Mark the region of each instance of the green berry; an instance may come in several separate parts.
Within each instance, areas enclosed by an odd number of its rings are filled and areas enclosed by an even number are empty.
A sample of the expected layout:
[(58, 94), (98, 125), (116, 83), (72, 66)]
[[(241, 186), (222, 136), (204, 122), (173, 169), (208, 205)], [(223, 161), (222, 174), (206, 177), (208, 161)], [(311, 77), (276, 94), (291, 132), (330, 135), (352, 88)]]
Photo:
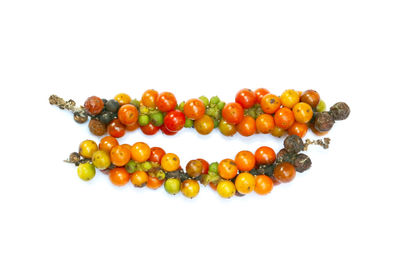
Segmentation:
[(166, 191), (167, 192), (174, 195), (180, 192), (181, 183), (180, 179), (176, 178), (170, 178), (166, 180), (164, 184), (164, 187)]
[(163, 119), (163, 114), (160, 112), (156, 112), (150, 115), (150, 117), (151, 121), (153, 125), (158, 127), (162, 125), (163, 123), (164, 117)]
[(193, 120), (192, 120), (188, 118), (186, 118), (184, 126), (186, 128), (192, 128), (194, 124)]
[(220, 101), (219, 97), (218, 96), (214, 96), (210, 98), (210, 103), (211, 105), (215, 105), (219, 103)]
[(199, 97), (199, 99), (203, 102), (205, 106), (208, 106), (209, 104), (209, 99), (207, 97), (203, 96)]
[(182, 111), (183, 113), (184, 109), (185, 101), (184, 101), (180, 103), (178, 107), (178, 110)]
[(88, 162), (86, 163), (82, 163), (78, 166), (77, 171), (79, 178), (80, 178), (85, 181), (89, 181), (90, 180), (94, 177), (96, 172), (95, 170), (95, 166), (92, 164)]
[(218, 109), (221, 110), (223, 109), (226, 103), (222, 101), (218, 103), (217, 106)]
[(137, 163), (135, 161), (131, 160), (125, 165), (125, 169), (126, 169), (128, 173), (134, 173), (137, 169)]
[(140, 101), (136, 99), (132, 99), (134, 100), (131, 100), (131, 104), (134, 105), (138, 110), (140, 106)]
[(317, 112), (322, 112), (326, 110), (326, 103), (322, 100), (321, 99), (316, 108)]
[(146, 161), (147, 162), (143, 162), (141, 165), (141, 168), (142, 170), (147, 172), (149, 170), (152, 168), (152, 164), (150, 162)]
[(148, 115), (142, 114), (140, 116), (139, 114), (138, 122), (140, 126), (144, 126), (148, 125), (150, 121), (150, 117)]
[(209, 167), (209, 174), (218, 174), (218, 162), (214, 162), (210, 164)]

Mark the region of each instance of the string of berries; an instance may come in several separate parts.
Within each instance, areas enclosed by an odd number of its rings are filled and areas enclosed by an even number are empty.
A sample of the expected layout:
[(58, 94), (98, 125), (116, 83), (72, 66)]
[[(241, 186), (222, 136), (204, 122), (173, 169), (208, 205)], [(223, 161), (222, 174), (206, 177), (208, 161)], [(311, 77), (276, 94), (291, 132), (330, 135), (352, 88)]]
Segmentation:
[(146, 143), (138, 142), (132, 145), (124, 144), (120, 145), (117, 139), (111, 136), (107, 136), (101, 139), (99, 144), (91, 140), (84, 140), (79, 147), (79, 152), (73, 152), (66, 161), (75, 164), (77, 168), (78, 175), (82, 180), (89, 181), (94, 177), (97, 169), (108, 175), (110, 180), (114, 185), (123, 186), (130, 182), (136, 187), (147, 187), (153, 189), (161, 188), (162, 184), (167, 192), (174, 195), (180, 192), (186, 197), (191, 198), (196, 197), (200, 190), (200, 184), (207, 185), (216, 190), (221, 197), (229, 198), (235, 195), (242, 196), (254, 192), (263, 196), (270, 193), (274, 186), (292, 181), (295, 177), (297, 172), (304, 172), (311, 167), (311, 159), (302, 152), (306, 146), (300, 137), (291, 134), (284, 141), (284, 147), (277, 155), (272, 148), (265, 146), (258, 148), (254, 153), (244, 150), (237, 153), (234, 159), (224, 159), (219, 162), (214, 162), (210, 164), (204, 159), (195, 159), (188, 162), (185, 169), (182, 169), (179, 157), (173, 153), (167, 153), (160, 147), (149, 147)]
[(309, 129), (319, 136), (325, 135), (333, 126), (335, 122), (346, 119), (350, 113), (350, 108), (345, 102), (339, 102), (332, 106), (329, 111), (325, 111), (326, 105), (324, 101), (320, 100), (320, 95), (314, 90), (309, 90), (302, 92), (291, 89), (285, 91), (279, 96), (270, 93), (267, 89), (261, 88), (256, 90), (242, 89), (236, 94), (235, 102), (225, 103), (216, 96), (209, 98), (203, 96), (178, 103), (174, 95), (169, 92), (159, 93), (155, 90), (151, 89), (144, 92), (140, 100), (134, 99), (124, 93), (118, 94), (112, 99), (107, 100), (94, 96), (89, 97), (85, 102), (83, 107), (76, 107), (74, 100), (65, 101), (61, 98), (54, 95), (50, 96), (50, 104), (56, 105), (63, 109), (68, 109), (74, 113), (74, 119), (81, 124), (90, 117), (89, 128), (92, 133), (97, 136), (102, 136), (107, 133), (116, 138), (124, 136), (127, 131), (133, 131), (139, 128), (145, 135), (154, 135), (160, 130), (167, 135), (174, 135), (184, 128), (195, 128), (197, 132), (203, 135), (209, 134), (214, 128), (218, 128), (223, 135), (232, 136), (238, 133), (243, 136), (250, 136), (257, 133), (268, 134), (278, 137), (288, 135), (296, 135), (303, 138)]

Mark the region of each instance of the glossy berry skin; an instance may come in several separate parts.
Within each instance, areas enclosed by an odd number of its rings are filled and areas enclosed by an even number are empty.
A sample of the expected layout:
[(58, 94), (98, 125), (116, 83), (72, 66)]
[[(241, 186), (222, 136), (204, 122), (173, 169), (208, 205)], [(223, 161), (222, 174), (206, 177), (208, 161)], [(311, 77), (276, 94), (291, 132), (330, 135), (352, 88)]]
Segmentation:
[(111, 162), (109, 155), (106, 151), (100, 150), (99, 150), (95, 152), (92, 157), (92, 162), (95, 167), (100, 170), (102, 170), (106, 169), (110, 166)]
[(180, 165), (180, 161), (179, 157), (175, 154), (171, 153), (168, 153), (164, 155), (161, 160), (161, 167), (166, 171), (170, 172), (178, 170)]
[(269, 177), (265, 175), (257, 175), (255, 178), (255, 186), (254, 190), (257, 194), (261, 195), (265, 195), (271, 192), (273, 188), (273, 180)]
[(162, 158), (166, 153), (162, 148), (158, 147), (152, 147), (150, 150), (150, 154), (149, 161), (159, 163), (157, 164), (161, 164), (161, 160)]
[(110, 169), (109, 176), (110, 180), (113, 184), (117, 186), (121, 186), (125, 185), (129, 182), (130, 178), (130, 175), (125, 168), (121, 167), (118, 167), (111, 170)]
[(205, 160), (200, 158), (196, 160), (200, 161), (202, 164), (202, 169), (201, 174), (208, 174), (209, 168), (209, 163)]
[(241, 173), (236, 177), (235, 184), (236, 189), (239, 193), (244, 194), (248, 194), (254, 191), (255, 185), (255, 177), (251, 174), (246, 172), (242, 172), (244, 173)]
[(292, 110), (286, 107), (282, 107), (284, 108), (280, 108), (275, 114), (274, 118), (275, 124), (276, 126), (285, 130), (287, 130), (295, 121), (295, 119)]
[(130, 125), (137, 122), (139, 114), (137, 109), (134, 105), (130, 104), (126, 104), (121, 106), (118, 112), (118, 118), (122, 124), (123, 123), (125, 125)]
[(256, 158), (255, 158), (254, 154), (249, 151), (241, 151), (236, 155), (235, 159), (235, 163), (239, 171), (248, 171), (252, 170), (255, 166), (256, 162)]
[(273, 94), (266, 94), (261, 100), (260, 104), (262, 109), (264, 113), (269, 114), (273, 114), (279, 109), (281, 105), (281, 101), (279, 97)]
[(250, 116), (244, 116), (242, 120), (239, 124), (236, 125), (237, 132), (243, 136), (245, 136), (247, 137), (252, 135), (256, 133), (256, 121)]
[(131, 98), (128, 94), (124, 93), (119, 93), (121, 94), (117, 94), (114, 98), (114, 100), (116, 100), (120, 105), (129, 104), (131, 102)]
[(221, 133), (226, 136), (232, 136), (237, 132), (236, 127), (234, 124), (231, 124), (226, 121), (227, 120), (222, 119), (219, 124), (219, 126), (218, 126)]
[(186, 172), (189, 176), (189, 177), (193, 178), (197, 177), (201, 175), (203, 170), (203, 165), (201, 161), (197, 160), (192, 160), (188, 162), (186, 166)]
[(306, 133), (307, 135), (308, 128), (307, 124), (303, 123), (300, 123), (296, 121), (292, 125), (288, 130), (288, 134), (291, 135), (296, 135), (300, 137), (301, 138), (305, 137)]
[(150, 148), (146, 143), (142, 142), (135, 142), (137, 143), (133, 144), (130, 150), (130, 152), (132, 160), (133, 160), (140, 163), (147, 161), (149, 158), (151, 153), (151, 149)]
[(158, 97), (158, 93), (157, 91), (153, 89), (149, 89), (144, 92), (141, 99), (141, 103), (145, 106), (151, 108), (155, 108), (156, 106), (156, 101)]
[(163, 185), (164, 181), (165, 180), (160, 180), (156, 177), (148, 176), (148, 180), (146, 186), (151, 189), (157, 189)]
[(116, 138), (115, 138), (111, 136), (104, 136), (100, 141), (99, 145), (99, 149), (108, 152), (110, 152), (113, 147), (119, 145), (119, 143)]
[(170, 178), (166, 180), (164, 184), (164, 187), (167, 193), (174, 195), (177, 195), (175, 194), (179, 193), (181, 187), (181, 183), (180, 179), (176, 178)]
[(88, 181), (94, 178), (96, 172), (95, 170), (95, 166), (93, 165), (88, 162), (86, 163), (80, 163), (77, 169), (77, 173), (80, 179), (85, 180), (83, 181)]
[(266, 134), (270, 133), (275, 126), (275, 124), (273, 116), (269, 114), (262, 114), (256, 118), (256, 126), (257, 132), (264, 134)]
[(125, 146), (117, 145), (119, 146), (115, 146), (111, 149), (110, 154), (111, 162), (116, 166), (121, 167), (128, 163), (131, 158), (130, 152), (128, 148), (124, 147)]
[(205, 113), (205, 108), (206, 110), (204, 103), (199, 99), (190, 99), (185, 103), (183, 111), (187, 118), (194, 120), (200, 119)]
[(199, 192), (200, 188), (199, 184), (196, 180), (188, 179), (184, 181), (183, 181), (181, 185), (181, 191), (184, 196), (188, 198), (194, 198)]
[(148, 174), (146, 172), (142, 171), (135, 171), (131, 176), (131, 183), (136, 187), (141, 187), (145, 186), (148, 180)]
[(318, 92), (314, 90), (308, 90), (304, 92), (303, 92), (300, 98), (300, 101), (309, 104), (312, 108), (316, 108), (320, 101), (320, 96)]
[(87, 113), (93, 116), (100, 114), (103, 109), (104, 105), (104, 103), (102, 99), (96, 96), (92, 96), (88, 98), (87, 99), (84, 104), (84, 107)]
[(296, 174), (296, 170), (294, 166), (291, 164), (287, 162), (284, 162), (277, 165), (274, 170), (274, 176), (279, 182), (283, 183), (287, 183), (291, 181), (295, 178)]
[(97, 146), (96, 142), (95, 142), (91, 140), (86, 140), (82, 142), (81, 141), (79, 148), (79, 153), (82, 157), (86, 158), (91, 159), (95, 151), (96, 152), (98, 150), (98, 146)]
[(271, 148), (266, 146), (262, 146), (257, 149), (255, 153), (256, 164), (259, 165), (270, 165), (274, 163), (276, 159), (276, 155), (275, 151)]
[(218, 183), (217, 187), (217, 191), (220, 196), (224, 198), (230, 198), (235, 195), (236, 191), (235, 185), (234, 185), (232, 181), (228, 180), (222, 180)]
[(133, 123), (128, 125), (125, 125), (125, 130), (128, 131), (133, 131), (139, 128), (139, 126), (138, 122)]
[(235, 102), (238, 103), (245, 109), (251, 108), (256, 102), (256, 95), (252, 90), (248, 89), (242, 89), (237, 93), (235, 98)]
[(293, 110), (294, 116), (296, 121), (304, 124), (309, 122), (313, 117), (313, 112), (312, 108), (309, 104), (301, 102), (294, 106), (292, 110)]
[(162, 125), (160, 128), (163, 134), (170, 136), (177, 134), (177, 132), (173, 132), (166, 128), (165, 125)]
[(141, 131), (146, 135), (152, 135), (156, 134), (159, 130), (160, 128), (151, 123), (146, 124), (148, 125), (142, 126), (140, 127)]
[(202, 117), (194, 122), (194, 127), (199, 134), (205, 135), (209, 134), (214, 128), (214, 123), (213, 119), (209, 116), (207, 115), (203, 115)]
[(260, 104), (263, 97), (271, 92), (268, 92), (270, 91), (264, 88), (259, 88), (255, 90), (256, 99), (256, 103)]
[(282, 94), (280, 98), (281, 100), (281, 102), (284, 107), (291, 108), (298, 103), (299, 103), (300, 99), (299, 93), (295, 90), (291, 89), (287, 90), (285, 90)]
[(287, 131), (286, 130), (279, 127), (275, 125), (276, 126), (272, 129), (271, 134), (271, 135), (279, 138), (287, 134)]
[(225, 159), (221, 161), (218, 166), (218, 172), (221, 177), (225, 179), (233, 179), (237, 174), (238, 169), (234, 161), (230, 159)]
[(222, 116), (227, 122), (232, 124), (236, 124), (240, 123), (244, 116), (244, 111), (241, 105), (237, 103), (227, 103), (222, 110)]
[(158, 109), (163, 112), (167, 112), (175, 109), (177, 105), (177, 101), (175, 97), (172, 93), (168, 92), (162, 92), (164, 93), (160, 93), (157, 98), (156, 103)]
[(172, 132), (177, 132), (183, 128), (185, 124), (186, 119), (184, 113), (178, 110), (172, 110), (174, 111), (169, 111), (165, 117), (164, 118), (164, 124), (167, 129)]
[(114, 119), (107, 127), (108, 134), (113, 137), (118, 138), (119, 138), (125, 135), (125, 131), (126, 131), (125, 125), (121, 123), (119, 119)]

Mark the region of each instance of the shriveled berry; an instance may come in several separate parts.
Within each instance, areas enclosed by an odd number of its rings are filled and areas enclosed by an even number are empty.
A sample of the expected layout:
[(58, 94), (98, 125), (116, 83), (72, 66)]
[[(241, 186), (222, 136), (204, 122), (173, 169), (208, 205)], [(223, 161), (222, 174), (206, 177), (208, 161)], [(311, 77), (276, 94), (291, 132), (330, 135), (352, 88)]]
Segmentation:
[(100, 122), (105, 123), (103, 124), (108, 125), (115, 117), (116, 119), (116, 114), (110, 111), (104, 111), (99, 115), (98, 119), (99, 117)]
[(329, 131), (333, 126), (335, 122), (334, 118), (327, 112), (320, 112), (322, 113), (317, 113), (315, 116), (314, 126), (316, 130), (323, 132), (325, 131)]
[(89, 124), (89, 128), (90, 132), (97, 136), (101, 136), (105, 134), (107, 130), (107, 129), (106, 125), (99, 120), (94, 118), (90, 120)]
[(93, 116), (94, 116), (98, 114), (103, 110), (104, 104), (103, 100), (100, 98), (96, 96), (92, 96), (88, 98), (87, 99), (84, 104), (84, 107), (87, 113)]
[(105, 109), (108, 111), (110, 111), (114, 113), (116, 113), (118, 110), (120, 106), (120, 105), (117, 100), (113, 99), (111, 99), (107, 101), (105, 105)]
[(81, 157), (79, 153), (75, 152), (74, 152), (70, 154), (69, 158), (69, 162), (74, 163), (78, 163), (80, 161)]
[(295, 135), (291, 135), (287, 137), (286, 137), (284, 141), (284, 146), (286, 150), (290, 153), (297, 153), (303, 150), (304, 149), (304, 145), (303, 141), (299, 136)]
[(80, 112), (75, 112), (74, 114), (74, 118), (75, 122), (79, 123), (83, 123), (87, 121), (88, 119), (88, 117), (86, 113)]
[(349, 107), (346, 103), (342, 102), (338, 102), (330, 108), (330, 113), (334, 120), (346, 120), (350, 113), (350, 109)]
[(296, 171), (301, 173), (307, 170), (311, 167), (312, 163), (311, 159), (306, 155), (302, 153), (296, 155), (293, 164), (296, 170)]

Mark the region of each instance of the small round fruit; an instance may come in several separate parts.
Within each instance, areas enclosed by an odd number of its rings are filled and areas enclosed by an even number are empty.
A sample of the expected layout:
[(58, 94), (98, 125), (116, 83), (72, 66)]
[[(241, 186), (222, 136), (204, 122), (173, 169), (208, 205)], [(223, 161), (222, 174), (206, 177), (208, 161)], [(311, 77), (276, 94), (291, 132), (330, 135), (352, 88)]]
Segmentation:
[(273, 94), (266, 94), (261, 100), (261, 107), (264, 113), (270, 114), (274, 114), (280, 107), (281, 105), (281, 101), (279, 97)]
[(253, 190), (254, 192), (255, 184), (255, 177), (251, 174), (246, 172), (242, 172), (244, 173), (240, 173), (236, 178), (235, 183), (236, 190), (240, 193), (243, 194), (247, 194), (252, 192)]
[(189, 176), (190, 177), (194, 178), (200, 176), (202, 173), (203, 165), (201, 161), (197, 160), (192, 160), (188, 162), (186, 166), (186, 171)]
[(237, 132), (243, 136), (245, 136), (247, 137), (252, 135), (256, 133), (256, 121), (250, 116), (246, 116), (245, 115), (240, 123), (236, 125)]
[(210, 173), (208, 174), (212, 173), (218, 174), (218, 168), (219, 164), (218, 162), (214, 162), (210, 164), (209, 167), (208, 173)]
[(313, 116), (313, 112), (312, 108), (309, 104), (301, 102), (300, 102), (293, 107), (293, 111), (294, 115), (296, 121), (300, 123), (307, 123), (311, 120)]
[(93, 116), (100, 114), (103, 109), (104, 105), (104, 103), (102, 99), (96, 96), (92, 96), (88, 98), (87, 99), (84, 104), (84, 107), (87, 113)]
[(326, 109), (326, 103), (322, 100), (321, 99), (316, 108), (317, 113), (318, 112), (324, 112)]
[(241, 151), (236, 155), (235, 159), (235, 163), (239, 171), (248, 171), (252, 170), (255, 166), (256, 162), (256, 159), (254, 155), (249, 151)]
[(138, 120), (139, 126), (145, 126), (149, 124), (150, 122), (150, 118), (149, 116), (145, 114), (141, 114), (140, 116), (139, 114)]
[(206, 135), (210, 133), (214, 128), (214, 123), (213, 119), (209, 116), (207, 115), (203, 115), (202, 117), (194, 122), (194, 126), (197, 132), (203, 135)]
[(221, 177), (225, 179), (233, 179), (237, 174), (238, 169), (235, 163), (232, 159), (223, 159), (218, 165), (218, 172)]
[(125, 165), (125, 169), (126, 169), (128, 173), (132, 174), (133, 173), (137, 170), (137, 165), (138, 165), (135, 161), (131, 160)]
[(164, 118), (164, 125), (169, 131), (173, 132), (177, 132), (183, 128), (185, 124), (186, 119), (184, 113), (178, 110), (172, 110), (174, 111), (169, 111), (165, 117)]
[(129, 149), (121, 145), (119, 145), (113, 147), (110, 152), (110, 158), (112, 163), (116, 166), (121, 167), (125, 165), (130, 161), (131, 155)]
[(163, 125), (164, 121), (164, 117), (162, 113), (160, 112), (157, 112), (150, 114), (150, 118), (151, 122), (154, 126), (161, 127), (159, 126)]
[(126, 104), (121, 106), (118, 112), (118, 119), (125, 125), (129, 125), (134, 123), (137, 122), (138, 118), (138, 112), (137, 108), (134, 105), (130, 104)]
[(131, 180), (132, 184), (136, 187), (141, 187), (145, 186), (148, 180), (148, 174), (146, 172), (142, 171), (135, 171), (131, 176)]
[(257, 175), (255, 178), (255, 186), (254, 190), (257, 194), (261, 195), (265, 195), (271, 192), (273, 188), (273, 180), (269, 177), (265, 175)]
[(128, 125), (125, 125), (125, 127), (126, 131), (133, 131), (139, 128), (140, 126), (138, 122), (133, 123)]
[(105, 105), (105, 109), (108, 111), (113, 113), (117, 113), (117, 112), (120, 107), (120, 105), (118, 101), (114, 99), (111, 99), (107, 101)]
[(175, 194), (179, 193), (181, 187), (181, 183), (180, 179), (176, 178), (170, 178), (166, 180), (164, 184), (164, 187), (167, 193), (174, 195), (177, 195)]
[(200, 161), (202, 164), (202, 169), (201, 174), (208, 174), (209, 168), (209, 163), (205, 160), (200, 158), (196, 160)]
[(271, 92), (268, 92), (270, 91), (264, 88), (260, 88), (255, 90), (256, 99), (256, 103), (260, 104), (263, 97)]
[(142, 126), (140, 127), (141, 131), (146, 135), (152, 135), (156, 134), (159, 130), (160, 128), (151, 123), (146, 124), (148, 125)]
[(228, 180), (222, 180), (218, 183), (217, 187), (217, 191), (220, 196), (224, 198), (230, 198), (235, 195), (236, 191), (235, 185), (234, 185), (232, 181)]
[(168, 153), (164, 155), (161, 160), (161, 165), (164, 170), (168, 172), (177, 171), (175, 170), (179, 169), (180, 164), (180, 160), (178, 156), (176, 154), (170, 153)]
[(269, 114), (262, 114), (256, 118), (256, 128), (259, 133), (267, 134), (271, 132), (275, 126), (275, 124), (273, 116)]
[(185, 103), (183, 111), (187, 118), (194, 120), (200, 119), (205, 113), (205, 106), (203, 102), (199, 99), (190, 99)]
[(184, 181), (183, 181), (181, 185), (181, 189), (182, 193), (185, 197), (192, 198), (194, 198), (199, 192), (200, 188), (199, 184), (196, 180), (188, 179)]
[(286, 130), (276, 126), (275, 124), (275, 127), (272, 129), (271, 134), (272, 135), (279, 138), (285, 135), (286, 135), (287, 131), (286, 133)]
[(302, 93), (300, 100), (302, 102), (309, 104), (312, 108), (316, 108), (318, 104), (320, 101), (320, 96), (318, 92), (314, 90), (306, 90), (306, 91)]
[(286, 183), (291, 181), (295, 178), (296, 174), (296, 170), (294, 166), (291, 164), (287, 162), (284, 162), (279, 164), (275, 167), (273, 175), (278, 181), (282, 183)]
[(77, 171), (79, 178), (85, 181), (89, 181), (90, 180), (94, 177), (96, 172), (95, 170), (95, 166), (92, 164), (88, 162), (86, 163), (82, 163), (78, 165)]
[(237, 93), (235, 98), (235, 102), (238, 103), (245, 109), (251, 108), (256, 102), (256, 94), (250, 89), (242, 89)]
[(152, 147), (150, 150), (150, 154), (149, 161), (154, 162), (160, 164), (161, 164), (161, 160), (162, 158), (166, 153), (162, 148), (158, 147)]
[(241, 105), (237, 103), (227, 103), (222, 110), (222, 117), (229, 123), (233, 124), (237, 124), (241, 122), (244, 116), (244, 111)]
[(107, 130), (108, 132), (112, 137), (119, 138), (125, 135), (126, 128), (124, 124), (121, 123), (119, 119), (115, 119), (108, 125)]
[(114, 98), (120, 105), (129, 104), (131, 102), (131, 98), (128, 94), (124, 93), (119, 93), (121, 94), (117, 94)]
[(288, 134), (291, 135), (296, 135), (300, 137), (301, 138), (305, 137), (306, 133), (307, 135), (308, 128), (307, 124), (304, 123), (294, 122), (292, 126), (288, 129)]
[(262, 146), (257, 149), (255, 153), (256, 164), (259, 165), (270, 165), (274, 163), (276, 159), (276, 155), (275, 151), (271, 148), (266, 146)]
[(129, 182), (130, 178), (130, 175), (125, 168), (121, 167), (118, 167), (111, 170), (110, 169), (109, 176), (110, 180), (113, 184), (117, 186), (121, 186), (125, 185)]
[(158, 96), (158, 92), (157, 91), (153, 89), (149, 89), (144, 92), (141, 99), (142, 104), (147, 107), (151, 108), (155, 108), (156, 106), (156, 101)]
[(98, 147), (96, 143), (92, 140), (86, 140), (82, 142), (81, 143), (79, 147), (79, 153), (82, 157), (86, 158), (91, 159), (95, 151), (96, 152), (98, 149)]
[(178, 132), (173, 132), (166, 128), (165, 125), (162, 125), (160, 128), (163, 134), (170, 136), (178, 134), (176, 133)]
[(146, 186), (149, 188), (153, 189), (157, 189), (163, 185), (164, 181), (165, 180), (161, 180), (156, 177), (149, 176), (148, 179)]
[(108, 152), (110, 152), (113, 147), (119, 145), (117, 139), (111, 136), (104, 136), (100, 141), (99, 145), (99, 149)]
[(284, 107), (291, 108), (298, 103), (299, 103), (300, 99), (300, 97), (297, 91), (292, 89), (288, 89), (283, 92), (280, 98), (281, 100), (281, 102)]
[(100, 170), (102, 170), (106, 169), (110, 166), (111, 162), (109, 154), (105, 151), (101, 150), (95, 151), (92, 157), (92, 162), (95, 167)]
[(233, 136), (237, 131), (235, 125), (227, 122), (226, 120), (222, 119), (219, 124), (219, 129), (222, 134), (226, 136)]
[(94, 118), (92, 118), (89, 123), (89, 129), (91, 133), (97, 136), (103, 136), (107, 131), (107, 126), (98, 119)]
[(292, 110), (286, 107), (282, 107), (284, 108), (280, 108), (275, 114), (274, 118), (275, 124), (276, 126), (285, 130), (287, 130), (295, 121), (295, 119)]
[(177, 101), (175, 97), (172, 93), (168, 92), (163, 92), (158, 95), (156, 102), (156, 104), (158, 108), (161, 112), (167, 112), (172, 110), (176, 108), (177, 104)]
[(142, 142), (138, 142), (134, 144), (133, 144), (130, 151), (131, 155), (131, 158), (135, 161), (139, 162), (140, 163), (147, 161), (149, 158), (151, 153), (151, 149), (150, 148), (146, 143)]

